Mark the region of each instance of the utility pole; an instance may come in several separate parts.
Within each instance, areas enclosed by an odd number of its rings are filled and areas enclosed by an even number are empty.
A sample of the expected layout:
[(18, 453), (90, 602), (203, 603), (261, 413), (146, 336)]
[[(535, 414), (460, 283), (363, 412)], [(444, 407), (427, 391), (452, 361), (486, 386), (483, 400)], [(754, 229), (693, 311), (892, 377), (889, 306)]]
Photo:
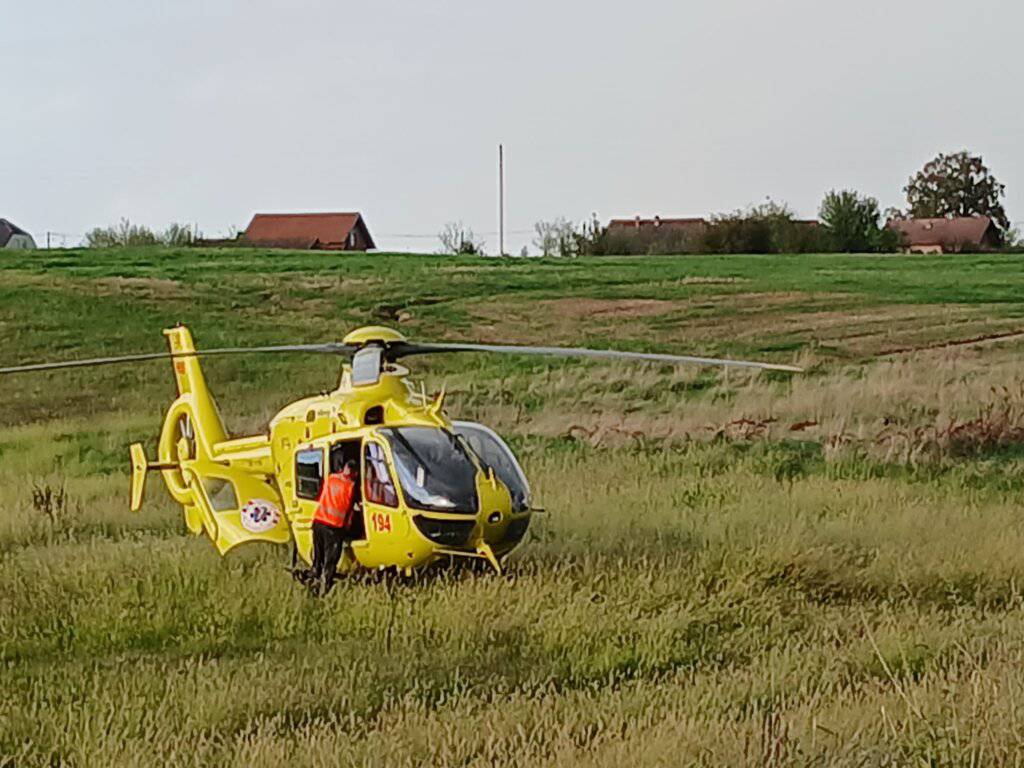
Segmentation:
[(499, 161), (499, 256), (505, 256), (504, 239), (504, 174), (503, 145), (499, 143), (498, 151)]
[(50, 250), (51, 244), (51, 234), (48, 230), (46, 233), (46, 248)]

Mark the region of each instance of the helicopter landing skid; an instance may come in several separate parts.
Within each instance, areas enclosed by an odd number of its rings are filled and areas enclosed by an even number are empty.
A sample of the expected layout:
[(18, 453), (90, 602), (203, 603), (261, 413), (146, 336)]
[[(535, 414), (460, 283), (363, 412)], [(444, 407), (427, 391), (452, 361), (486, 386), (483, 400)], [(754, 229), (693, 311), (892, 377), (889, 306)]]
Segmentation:
[(435, 550), (438, 554), (475, 559), (483, 559), (490, 563), (491, 565), (499, 575), (502, 573), (501, 565), (491, 547), (486, 543), (482, 543), (477, 546), (475, 551), (441, 548)]

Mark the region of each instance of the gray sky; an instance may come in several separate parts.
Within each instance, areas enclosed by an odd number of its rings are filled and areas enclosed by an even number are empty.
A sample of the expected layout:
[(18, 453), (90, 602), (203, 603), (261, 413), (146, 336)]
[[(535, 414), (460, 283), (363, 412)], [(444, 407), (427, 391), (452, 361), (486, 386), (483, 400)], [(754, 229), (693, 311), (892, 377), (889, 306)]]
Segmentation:
[[(67, 2), (2, 0), (4, 108), (0, 112), (0, 212), (43, 239), (46, 229), (76, 235), (124, 217), (159, 228), (173, 220), (197, 223), (207, 235), (244, 227), (254, 211), (362, 210), (381, 247), (433, 251), (437, 240), (397, 235), (432, 235), (448, 220), (461, 219), (481, 233), (497, 230), (496, 144), (506, 143), (508, 229), (516, 233), (555, 216), (703, 215), (772, 199), (788, 202), (801, 216), (814, 216), (824, 191), (849, 186), (896, 206), (907, 178), (935, 153), (967, 148), (980, 153), (1007, 188), (1006, 207), (1011, 220), (1024, 220), (1024, 55), (1024, 2), (1007, 0), (973, 3), (934, 0), (633, 2), (339, 1), (212, 0)], [(510, 234), (506, 249), (516, 252), (532, 235)], [(485, 234), (488, 250), (497, 249), (496, 234)]]

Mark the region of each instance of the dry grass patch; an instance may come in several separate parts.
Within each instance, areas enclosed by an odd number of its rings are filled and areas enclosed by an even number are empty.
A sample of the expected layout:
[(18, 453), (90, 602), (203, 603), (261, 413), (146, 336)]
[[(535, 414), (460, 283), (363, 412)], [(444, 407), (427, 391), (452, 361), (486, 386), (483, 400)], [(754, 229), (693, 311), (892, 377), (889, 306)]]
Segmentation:
[(630, 318), (655, 316), (665, 314), (679, 308), (679, 302), (665, 300), (636, 298), (631, 299), (568, 298), (540, 301), (538, 305), (542, 310), (567, 319), (576, 320), (587, 318)]
[(186, 295), (190, 292), (180, 281), (166, 278), (144, 277), (116, 277), (98, 278), (87, 282), (91, 294), (104, 297), (111, 296), (128, 296), (133, 298), (156, 299), (178, 298)]

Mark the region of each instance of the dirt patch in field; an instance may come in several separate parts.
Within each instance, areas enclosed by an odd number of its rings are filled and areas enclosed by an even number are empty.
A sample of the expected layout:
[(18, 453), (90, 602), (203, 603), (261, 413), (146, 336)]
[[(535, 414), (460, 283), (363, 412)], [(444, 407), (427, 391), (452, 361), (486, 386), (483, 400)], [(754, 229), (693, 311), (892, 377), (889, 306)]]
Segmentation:
[(479, 335), (489, 341), (529, 343), (576, 344), (584, 335), (606, 337), (610, 345), (613, 340), (641, 340), (650, 344), (671, 344), (680, 349), (706, 350), (722, 344), (754, 348), (774, 347), (780, 349), (804, 346), (815, 349), (827, 357), (864, 358), (899, 350), (912, 350), (945, 345), (955, 340), (976, 339), (1021, 331), (1019, 319), (999, 317), (999, 308), (980, 305), (931, 305), (909, 304), (864, 306), (859, 296), (794, 291), (719, 293), (672, 300), (631, 298), (568, 298), (530, 302), (501, 300), (473, 305)]
[(890, 357), (919, 352), (939, 350), (964, 346), (985, 346), (1002, 342), (1009, 342), (1024, 339), (1024, 330), (1018, 327), (1011, 330), (987, 333), (967, 338), (951, 340), (937, 343), (886, 350), (880, 353), (879, 357)]
[(748, 278), (729, 277), (691, 276), (674, 281), (678, 285), (727, 285), (751, 282)]
[(164, 278), (142, 277), (110, 277), (97, 279), (90, 282), (91, 293), (100, 296), (121, 296), (126, 295), (139, 298), (171, 298), (183, 296), (188, 292), (180, 281)]
[(96, 278), (69, 277), (62, 275), (48, 275), (5, 273), (3, 279), (6, 285), (33, 286), (62, 291), (71, 291), (83, 295), (104, 297), (117, 296), (129, 296), (135, 298), (157, 299), (178, 298), (189, 295), (189, 288), (178, 280), (152, 277), (126, 277), (120, 276)]
[(438, 268), (438, 272), (451, 274), (456, 273), (478, 273), (493, 270), (493, 267), (483, 266), (461, 265), (453, 265), (451, 266), (442, 266)]
[[(492, 340), (528, 342), (575, 343), (583, 332), (600, 333), (614, 338), (682, 341), (694, 337), (702, 339), (732, 337), (738, 327), (756, 336), (761, 334), (768, 318), (796, 316), (787, 310), (791, 307), (807, 308), (812, 297), (802, 292), (763, 292), (701, 295), (676, 299), (581, 297), (539, 300), (534, 302), (501, 300), (477, 303), (471, 310), (478, 321), (477, 329)], [(828, 307), (829, 297), (814, 296), (815, 307)], [(720, 328), (728, 324), (734, 328), (729, 334), (720, 333)]]
[(594, 317), (606, 318), (611, 317), (622, 318), (645, 317), (661, 315), (671, 311), (678, 306), (677, 302), (653, 299), (607, 299), (585, 298), (566, 298), (539, 302), (539, 306), (545, 311), (564, 318), (576, 319)]
[(344, 290), (348, 289), (373, 287), (381, 285), (384, 281), (380, 278), (374, 277), (352, 277), (339, 274), (330, 276), (300, 275), (289, 278), (289, 287), (294, 289), (319, 291), (339, 288)]

